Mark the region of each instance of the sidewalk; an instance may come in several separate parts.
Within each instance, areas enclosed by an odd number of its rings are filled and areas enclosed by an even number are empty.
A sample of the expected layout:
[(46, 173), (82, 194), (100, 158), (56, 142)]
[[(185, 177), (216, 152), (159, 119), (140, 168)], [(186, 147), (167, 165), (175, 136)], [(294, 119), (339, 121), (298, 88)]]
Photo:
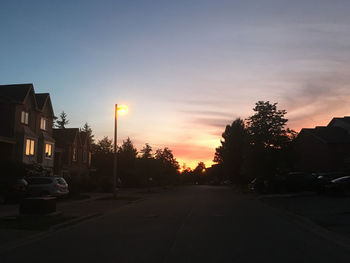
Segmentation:
[[(113, 211), (125, 205), (145, 198), (149, 198), (162, 191), (165, 189), (154, 189), (150, 192), (146, 189), (119, 189), (118, 194), (119, 200), (112, 200), (112, 193), (85, 193), (90, 196), (90, 198), (81, 200), (63, 200), (57, 202), (57, 212), (61, 212), (65, 216), (72, 217), (72, 219), (52, 227), (47, 231), (37, 231), (18, 229), (0, 228), (0, 252), (16, 244), (32, 238), (38, 235), (56, 231), (56, 230), (91, 218), (100, 216)], [(18, 211), (19, 205), (15, 204), (13, 205), (0, 205), (0, 217), (16, 216), (20, 213)]]

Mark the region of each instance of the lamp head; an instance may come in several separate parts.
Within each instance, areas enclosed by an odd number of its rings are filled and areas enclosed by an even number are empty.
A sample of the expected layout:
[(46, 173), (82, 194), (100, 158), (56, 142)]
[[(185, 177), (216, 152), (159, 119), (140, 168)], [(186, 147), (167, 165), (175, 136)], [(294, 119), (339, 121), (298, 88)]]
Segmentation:
[(122, 114), (126, 114), (128, 111), (128, 107), (125, 105), (120, 105), (122, 106), (118, 106), (117, 111)]

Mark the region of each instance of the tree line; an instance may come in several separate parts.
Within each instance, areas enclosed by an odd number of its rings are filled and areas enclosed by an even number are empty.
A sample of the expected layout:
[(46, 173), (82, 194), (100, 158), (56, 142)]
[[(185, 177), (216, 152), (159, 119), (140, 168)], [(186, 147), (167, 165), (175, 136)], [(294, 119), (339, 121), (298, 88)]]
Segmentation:
[[(147, 142), (139, 152), (129, 137), (117, 148), (117, 176), (118, 178), (117, 185), (127, 187), (141, 187), (156, 186), (174, 184), (179, 181), (179, 164), (173, 154), (171, 149), (167, 147), (153, 151), (153, 149)], [(92, 155), (91, 161), (91, 165), (93, 169), (89, 182), (85, 183), (85, 187), (90, 189), (97, 188), (101, 188), (106, 191), (110, 191), (113, 184), (113, 168), (114, 148), (113, 141), (106, 136), (95, 142), (93, 132), (89, 124), (87, 122), (80, 130), (87, 133)], [(63, 110), (55, 122), (54, 127), (64, 129), (70, 123), (66, 114)]]
[[(293, 141), (298, 133), (286, 127), (288, 120), (285, 116), (287, 112), (276, 108), (278, 104), (267, 101), (258, 101), (253, 109), (254, 114), (246, 119), (238, 118), (225, 128), (221, 140), (221, 145), (215, 150), (214, 161), (217, 164), (207, 169), (202, 161), (193, 170), (183, 165), (181, 174), (179, 164), (169, 148), (158, 149), (154, 152), (152, 147), (147, 142), (139, 152), (130, 138), (125, 139), (121, 146), (117, 147), (117, 161), (118, 175), (123, 186), (131, 187), (176, 184), (211, 183), (215, 180), (221, 182), (229, 179), (235, 184), (245, 184), (255, 177), (268, 177), (291, 170), (296, 157), (293, 151)], [(96, 169), (94, 184), (106, 189), (111, 187), (113, 160), (113, 142), (107, 136), (95, 142), (91, 127), (86, 123), (80, 130), (87, 132), (92, 148), (92, 167)], [(64, 128), (69, 122), (66, 113), (62, 112), (56, 123), (56, 127)]]
[(253, 109), (254, 114), (245, 120), (238, 118), (229, 125), (226, 126), (225, 130), (222, 134), (221, 145), (216, 150), (214, 160), (217, 164), (216, 169), (220, 169), (220, 176), (229, 179), (234, 183), (239, 184), (247, 183), (251, 179), (255, 177), (263, 177), (267, 178), (292, 169), (295, 158), (293, 151), (293, 141), (296, 136), (296, 132), (286, 127), (288, 120), (285, 116), (287, 111), (277, 109), (277, 103), (271, 103), (268, 101), (258, 101)]

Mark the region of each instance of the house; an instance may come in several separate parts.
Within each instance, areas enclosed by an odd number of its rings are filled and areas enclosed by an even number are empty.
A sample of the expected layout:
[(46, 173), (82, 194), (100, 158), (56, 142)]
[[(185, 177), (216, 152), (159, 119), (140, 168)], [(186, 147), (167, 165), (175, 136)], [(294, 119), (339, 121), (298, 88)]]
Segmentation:
[(86, 132), (82, 132), (77, 128), (65, 128), (61, 129), (53, 129), (53, 136), (56, 140), (55, 157), (55, 165), (54, 174), (66, 177), (72, 175), (79, 175), (88, 174), (91, 163), (91, 158), (90, 143), (88, 139)]
[(54, 158), (55, 141), (52, 137), (52, 130), (54, 115), (53, 109), (49, 93), (36, 93), (32, 84), (15, 84), (11, 85), (0, 85), (0, 156), (1, 160), (6, 160), (19, 161), (27, 164), (38, 163), (49, 170), (53, 170)]
[(350, 116), (346, 116), (342, 118), (337, 117), (332, 119), (328, 125), (328, 127), (340, 127), (344, 129), (350, 134)]
[(328, 126), (326, 127), (318, 127), (311, 129), (302, 129), (296, 139), (295, 144), (295, 148), (298, 158), (295, 167), (296, 170), (301, 171), (315, 172), (338, 171), (344, 171), (349, 169), (350, 145), (350, 135), (347, 130), (339, 126)]

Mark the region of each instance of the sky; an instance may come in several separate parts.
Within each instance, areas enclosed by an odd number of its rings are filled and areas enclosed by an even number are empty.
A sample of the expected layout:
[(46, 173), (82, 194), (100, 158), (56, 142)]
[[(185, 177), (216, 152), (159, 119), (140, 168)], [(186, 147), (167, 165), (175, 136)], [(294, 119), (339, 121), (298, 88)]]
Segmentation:
[(69, 127), (81, 127), (86, 121), (90, 124), (97, 140), (105, 136), (113, 137), (114, 119), (114, 103), (129, 105), (129, 113), (118, 120), (118, 145), (129, 136), (139, 150), (148, 142), (155, 150), (166, 146), (170, 148), (179, 162), (193, 168), (200, 160), (211, 166), (216, 146), (220, 145), (221, 132), (237, 117), (246, 118), (253, 114), (252, 108), (258, 100), (278, 102), (278, 108), (287, 110), (288, 126), (298, 131), (302, 128), (326, 125), (332, 117), (350, 115), (350, 0), (305, 0), (301, 1), (269, 0), (242, 1), (212, 0), (105, 1), (101, 0), (35, 1), (0, 0), (0, 84), (33, 83), (36, 92), (50, 92), (56, 116), (64, 109), (70, 121)]

